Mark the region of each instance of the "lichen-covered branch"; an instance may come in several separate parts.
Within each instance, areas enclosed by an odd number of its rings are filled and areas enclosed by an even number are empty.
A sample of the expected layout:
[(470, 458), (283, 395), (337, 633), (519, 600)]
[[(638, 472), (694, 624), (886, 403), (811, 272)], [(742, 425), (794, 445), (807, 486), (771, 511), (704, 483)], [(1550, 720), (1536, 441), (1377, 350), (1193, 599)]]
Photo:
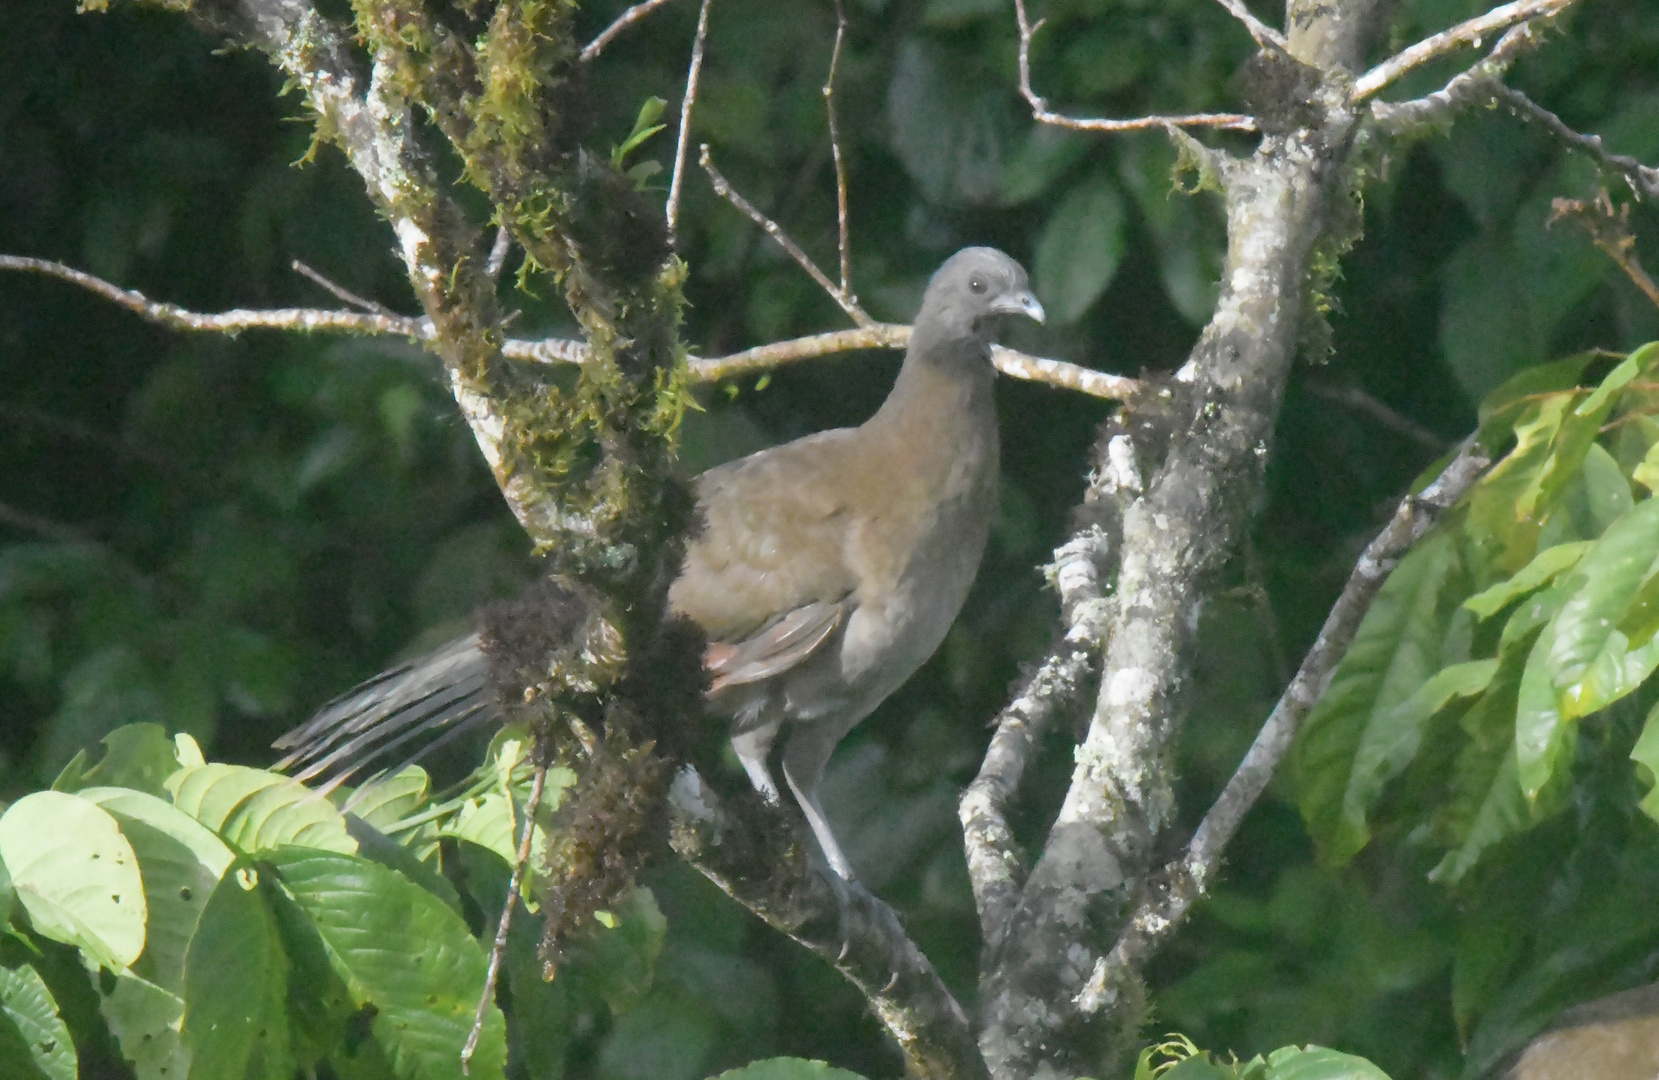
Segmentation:
[(1555, 114), (1539, 105), (1521, 92), (1502, 83), (1493, 88), (1498, 101), (1523, 120), (1540, 123), (1554, 136), (1571, 148), (1588, 153), (1604, 168), (1621, 174), (1637, 197), (1659, 198), (1659, 168), (1649, 167), (1633, 157), (1609, 152), (1599, 135), (1581, 133), (1570, 127)]
[(675, 779), (671, 795), (672, 843), (678, 853), (735, 900), (824, 960), (857, 985), (906, 1056), (908, 1075), (929, 1080), (984, 1080), (987, 1076), (966, 1014), (920, 949), (909, 939), (892, 909), (859, 885), (813, 866), (809, 856), (813, 844), (801, 829), (788, 827), (785, 812), (732, 814), (695, 771), (687, 768)]
[(1181, 922), (1192, 903), (1207, 891), (1220, 865), (1222, 855), (1245, 816), (1267, 786), (1305, 716), (1320, 697), (1345, 653), (1374, 597), (1400, 560), (1484, 473), (1491, 460), (1472, 438), (1426, 489), (1402, 500), (1390, 521), (1365, 549), (1305, 658), (1229, 782), (1205, 816), (1182, 857), (1159, 872), (1145, 890), (1145, 896), (1109, 954), (1101, 959), (1076, 1000), (1081, 1011), (1090, 1014), (1110, 1005), (1125, 972), (1136, 972)]
[(1446, 86), (1421, 98), (1398, 103), (1373, 101), (1370, 110), (1380, 126), (1391, 133), (1401, 133), (1448, 120), (1455, 113), (1471, 106), (1490, 102), (1503, 91), (1502, 79), (1511, 65), (1525, 52), (1537, 46), (1541, 40), (1542, 19), (1522, 23), (1507, 30), (1489, 54), (1470, 68), (1449, 80)]
[(1555, 16), (1570, 7), (1577, 0), (1514, 0), (1413, 44), (1359, 76), (1352, 85), (1353, 101), (1365, 101), (1416, 68), (1467, 47), (1478, 47), (1481, 42), (1492, 35), (1524, 21)]

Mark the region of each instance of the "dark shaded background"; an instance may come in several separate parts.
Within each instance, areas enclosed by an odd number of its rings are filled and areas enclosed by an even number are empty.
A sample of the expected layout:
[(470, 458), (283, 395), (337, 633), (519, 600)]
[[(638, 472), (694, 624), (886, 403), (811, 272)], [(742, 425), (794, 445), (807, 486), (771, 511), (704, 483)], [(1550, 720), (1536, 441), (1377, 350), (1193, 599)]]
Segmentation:
[[(0, 795), (46, 784), (71, 754), (120, 724), (150, 720), (194, 734), (214, 757), (267, 764), (270, 738), (396, 654), (449, 634), (481, 600), (509, 591), (532, 572), (524, 539), (505, 510), (427, 355), (405, 343), (251, 333), (235, 340), (172, 334), (58, 281), (0, 276)], [(1312, 347), (1291, 382), (1258, 526), (1203, 623), (1204, 647), (1183, 754), (1185, 815), (1193, 821), (1236, 762), (1393, 495), (1473, 424), (1473, 401), (1518, 367), (1585, 346), (1624, 349), (1659, 335), (1659, 314), (1571, 227), (1544, 228), (1551, 197), (1592, 195), (1597, 172), (1506, 114), (1477, 110), (1451, 132), (1370, 155), (1364, 233), (1331, 297), (1334, 352)], [(80, 17), (69, 3), (7, 0), (0, 15), (0, 251), (55, 258), (195, 310), (334, 303), (287, 267), (297, 257), (359, 294), (415, 310), (390, 237), (333, 149), (302, 165), (312, 129), (260, 55), (219, 52), (177, 16), (131, 7)], [(930, 270), (960, 245), (991, 242), (1025, 261), (1053, 318), (1015, 345), (1117, 373), (1173, 370), (1207, 317), (1223, 243), (1216, 200), (1171, 193), (1172, 152), (1161, 134), (1091, 137), (1034, 128), (1014, 91), (1013, 10), (1004, 0), (854, 1), (838, 99), (851, 176), (855, 289), (878, 318), (908, 319)], [(1057, 611), (1037, 569), (1061, 537), (1104, 402), (1004, 379), (1004, 512), (970, 603), (939, 654), (841, 748), (825, 796), (865, 881), (894, 903), (957, 993), (971, 999), (977, 936), (953, 809), (1011, 680), (1046, 645)], [(1237, 840), (1223, 890), (1158, 964), (1155, 1032), (1173, 1028), (1244, 1055), (1292, 1041), (1329, 1043), (1370, 1056), (1397, 1078), (1457, 1075), (1462, 1059), (1447, 1003), (1452, 898), (1430, 888), (1408, 856), (1375, 855), (1339, 873), (1318, 869), (1293, 808), (1270, 798)], [(671, 930), (656, 990), (629, 1015), (595, 1014), (572, 1048), (572, 1075), (653, 1080), (699, 1077), (761, 1055), (790, 1052), (885, 1076), (900, 1064), (852, 989), (678, 864), (649, 872)], [(828, 3), (718, 0), (695, 125), (724, 172), (829, 267), (834, 261), (834, 186), (820, 95), (835, 22)], [(1061, 0), (1035, 52), (1040, 89), (1058, 105), (1101, 116), (1237, 108), (1250, 40), (1211, 0)], [(681, 244), (692, 271), (687, 337), (703, 356), (845, 323), (834, 304), (691, 170)], [(1607, 134), (1614, 149), (1659, 159), (1659, 9), (1641, 0), (1589, 0), (1515, 80), (1577, 127)], [(687, 470), (869, 414), (887, 391), (897, 356), (858, 353), (709, 389), (683, 435)], [(652, 93), (677, 103), (697, 5), (681, 0), (611, 46), (593, 73), (604, 151)], [(1057, 732), (1018, 822), (1035, 841), (1069, 774), (1069, 744)], [(1397, 46), (1486, 7), (1469, 0), (1405, 0), (1388, 38)], [(521, 335), (570, 332), (547, 281), (503, 292)], [(624, 5), (583, 5), (584, 38)], [(1408, 429), (1351, 400), (1355, 389), (1410, 421)], [(1453, 69), (1435, 68), (1405, 89), (1430, 90)], [(669, 164), (671, 131), (645, 148)]]

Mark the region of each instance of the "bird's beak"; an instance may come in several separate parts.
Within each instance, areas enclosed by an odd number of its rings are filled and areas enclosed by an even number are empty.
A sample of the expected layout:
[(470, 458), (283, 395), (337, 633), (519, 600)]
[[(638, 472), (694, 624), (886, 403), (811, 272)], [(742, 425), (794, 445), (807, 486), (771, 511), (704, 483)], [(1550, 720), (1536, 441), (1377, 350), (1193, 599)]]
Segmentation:
[(1021, 291), (1005, 294), (994, 301), (991, 306), (992, 310), (1000, 314), (1023, 315), (1033, 319), (1040, 324), (1045, 321), (1045, 313), (1041, 304), (1029, 290)]

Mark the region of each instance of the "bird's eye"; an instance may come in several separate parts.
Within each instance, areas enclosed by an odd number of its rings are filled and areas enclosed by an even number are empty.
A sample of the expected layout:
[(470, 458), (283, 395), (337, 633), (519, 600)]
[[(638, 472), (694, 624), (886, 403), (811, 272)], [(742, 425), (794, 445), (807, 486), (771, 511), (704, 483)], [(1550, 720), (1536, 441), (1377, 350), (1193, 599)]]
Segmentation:
[(970, 290), (976, 294), (984, 294), (987, 288), (987, 285), (984, 279), (978, 276), (970, 277), (968, 285)]

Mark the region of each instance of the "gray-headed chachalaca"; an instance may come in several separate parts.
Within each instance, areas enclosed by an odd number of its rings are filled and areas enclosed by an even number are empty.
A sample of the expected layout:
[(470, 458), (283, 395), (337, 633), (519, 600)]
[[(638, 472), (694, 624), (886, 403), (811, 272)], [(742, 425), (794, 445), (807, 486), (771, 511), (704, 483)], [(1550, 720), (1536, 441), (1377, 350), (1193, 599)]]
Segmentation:
[[(1044, 317), (1020, 265), (996, 249), (966, 248), (947, 260), (929, 282), (898, 379), (881, 408), (860, 427), (820, 432), (704, 472), (695, 485), (704, 527), (688, 545), (682, 571), (669, 592), (670, 608), (695, 620), (708, 637), (709, 711), (732, 718), (732, 744), (756, 788), (772, 801), (780, 797), (768, 760), (780, 736), (783, 774), (832, 868), (845, 879), (853, 876), (815, 793), (828, 759), (839, 741), (932, 655), (958, 613), (975, 575), (996, 509), (999, 453), (990, 345), (1003, 316)], [(276, 743), (299, 778), (359, 768), (424, 740), (441, 740), (502, 715), (488, 687), (488, 663), (476, 632), (373, 679), (336, 700)]]

